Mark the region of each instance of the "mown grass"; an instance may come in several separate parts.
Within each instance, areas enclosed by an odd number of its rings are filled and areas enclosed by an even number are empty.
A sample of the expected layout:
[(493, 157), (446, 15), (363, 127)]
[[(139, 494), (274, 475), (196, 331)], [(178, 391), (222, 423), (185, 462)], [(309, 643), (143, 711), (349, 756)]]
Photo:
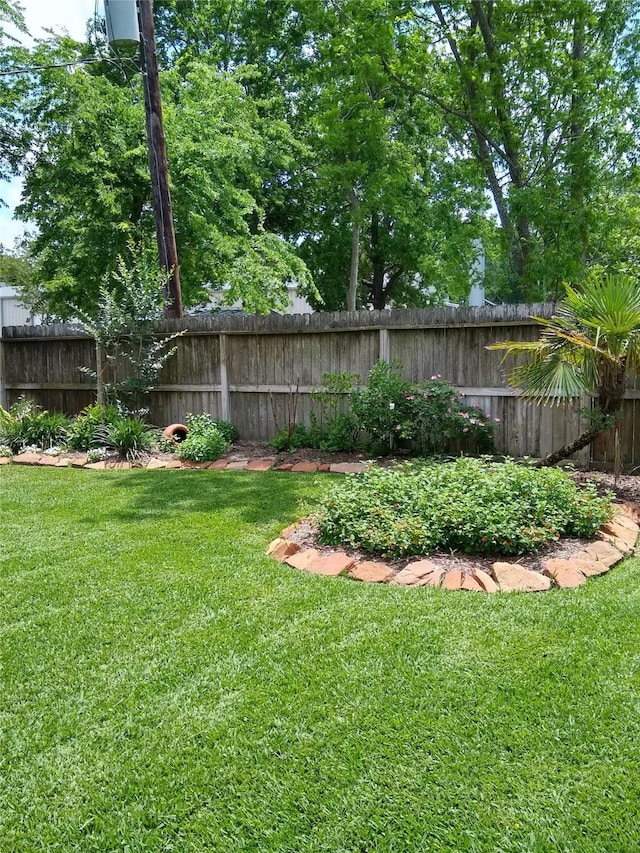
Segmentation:
[(313, 504), (329, 484), (329, 477), (194, 471), (110, 472), (0, 468), (0, 851), (254, 851), (346, 853), (436, 851), (612, 851), (640, 850), (640, 560), (629, 560), (577, 591), (496, 597), (377, 586), (310, 576), (279, 565), (262, 556), (266, 543), (299, 514), (299, 500)]

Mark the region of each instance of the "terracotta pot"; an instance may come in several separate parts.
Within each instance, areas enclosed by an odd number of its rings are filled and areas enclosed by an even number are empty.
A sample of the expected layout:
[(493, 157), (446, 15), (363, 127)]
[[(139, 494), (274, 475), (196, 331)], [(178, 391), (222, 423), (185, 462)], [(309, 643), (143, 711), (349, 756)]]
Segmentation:
[(166, 438), (175, 442), (180, 443), (185, 440), (189, 432), (188, 426), (179, 423), (175, 423), (168, 426), (163, 430), (162, 435)]

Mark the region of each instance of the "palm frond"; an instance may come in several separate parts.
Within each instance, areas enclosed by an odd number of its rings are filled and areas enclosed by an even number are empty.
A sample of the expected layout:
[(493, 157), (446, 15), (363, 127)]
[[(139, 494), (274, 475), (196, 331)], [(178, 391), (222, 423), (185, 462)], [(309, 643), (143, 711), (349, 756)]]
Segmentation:
[(560, 358), (554, 357), (543, 361), (533, 362), (518, 367), (513, 370), (509, 378), (509, 383), (513, 386), (521, 388), (521, 396), (526, 400), (544, 405), (552, 405), (581, 396), (590, 390), (583, 372), (579, 367)]

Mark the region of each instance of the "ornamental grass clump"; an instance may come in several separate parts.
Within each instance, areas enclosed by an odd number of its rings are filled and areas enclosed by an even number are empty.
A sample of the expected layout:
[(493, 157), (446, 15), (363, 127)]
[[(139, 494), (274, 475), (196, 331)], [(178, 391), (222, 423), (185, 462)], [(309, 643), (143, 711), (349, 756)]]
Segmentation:
[(0, 407), (0, 443), (9, 447), (13, 453), (23, 452), (28, 448), (46, 449), (52, 446), (64, 443), (71, 420), (62, 413), (44, 410), (33, 402), (22, 397), (7, 410)]
[(538, 550), (544, 545), (563, 536), (591, 537), (612, 514), (611, 495), (599, 496), (594, 484), (577, 485), (567, 473), (555, 468), (537, 469), (508, 460), (503, 463), (461, 457), (450, 463), (410, 463), (390, 469), (372, 468), (365, 474), (349, 477), (325, 498), (316, 517), (321, 542), (353, 547), (386, 557), (399, 557), (445, 551), (455, 551), (472, 554), (521, 554)]
[(105, 427), (113, 426), (123, 419), (116, 406), (110, 405), (101, 406), (97, 404), (93, 404), (84, 408), (75, 419), (68, 430), (67, 447), (72, 450), (79, 451), (87, 450), (98, 447), (104, 442)]

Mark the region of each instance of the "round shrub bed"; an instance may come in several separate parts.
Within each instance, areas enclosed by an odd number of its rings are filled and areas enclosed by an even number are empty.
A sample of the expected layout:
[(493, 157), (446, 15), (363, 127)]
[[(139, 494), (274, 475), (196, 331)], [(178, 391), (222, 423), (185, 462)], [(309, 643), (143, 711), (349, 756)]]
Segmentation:
[(611, 495), (599, 496), (594, 484), (576, 484), (568, 474), (557, 468), (535, 468), (510, 461), (496, 463), (481, 459), (460, 458), (450, 463), (410, 463), (390, 469), (372, 468), (365, 474), (348, 478), (325, 498), (316, 517), (320, 542), (350, 547), (392, 558), (445, 551), (455, 551), (470, 554), (522, 554), (534, 551), (562, 536), (591, 538), (612, 515)]

